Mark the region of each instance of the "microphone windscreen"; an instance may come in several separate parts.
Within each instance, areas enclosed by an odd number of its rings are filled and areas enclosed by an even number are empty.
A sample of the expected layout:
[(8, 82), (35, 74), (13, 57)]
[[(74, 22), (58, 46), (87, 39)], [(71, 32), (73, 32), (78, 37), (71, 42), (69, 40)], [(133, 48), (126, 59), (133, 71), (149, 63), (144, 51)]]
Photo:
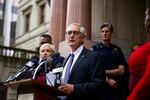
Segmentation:
[(51, 61), (56, 58), (60, 56), (60, 53), (56, 52), (58, 53), (55, 53), (48, 58), (47, 57), (47, 61)]
[(56, 68), (62, 67), (62, 63), (58, 63), (56, 66)]
[(34, 68), (38, 66), (39, 58), (38, 56), (33, 56), (25, 65), (25, 66), (30, 68), (34, 67)]
[(53, 58), (60, 56), (60, 54), (61, 53), (57, 52), (55, 53), (50, 57)]
[(59, 73), (63, 71), (63, 68), (61, 63), (58, 63), (54, 69), (53, 68), (52, 73)]

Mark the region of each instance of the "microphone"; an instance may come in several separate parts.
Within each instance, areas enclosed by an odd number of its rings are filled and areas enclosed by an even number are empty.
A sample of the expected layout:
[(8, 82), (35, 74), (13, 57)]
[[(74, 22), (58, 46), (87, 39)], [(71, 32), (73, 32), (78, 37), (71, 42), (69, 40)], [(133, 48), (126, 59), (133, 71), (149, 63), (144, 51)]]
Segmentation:
[(51, 56), (45, 60), (49, 61), (50, 60), (51, 61), (61, 55), (59, 54), (61, 53), (55, 52), (57, 53), (52, 54), (52, 56)]
[(33, 69), (37, 67), (38, 66), (39, 58), (38, 56), (33, 56), (25, 65), (25, 67), (29, 68), (27, 69), (33, 68)]
[(59, 52), (55, 52), (55, 53), (50, 57), (55, 58), (61, 55), (60, 54)]
[[(50, 66), (53, 59), (52, 57), (47, 58), (49, 59), (44, 59), (36, 68), (34, 73), (32, 79), (35, 79), (38, 71), (40, 71), (42, 68), (43, 64), (45, 64), (44, 68), (47, 64), (50, 64)], [(46, 67), (45, 70), (47, 70)]]
[(39, 57), (35, 55), (36, 56), (34, 56), (24, 65), (25, 66), (21, 68), (18, 72), (28, 70), (31, 68), (34, 68), (38, 66), (39, 58)]
[(61, 63), (58, 63), (56, 66), (56, 68), (52, 70), (52, 73), (56, 75), (56, 77), (54, 81), (54, 87), (58, 88), (60, 86), (61, 82), (61, 75), (63, 71), (63, 68)]
[(52, 70), (52, 73), (57, 74), (57, 73), (61, 73), (63, 70), (62, 64), (60, 63), (59, 62), (56, 66), (56, 68)]
[(34, 68), (38, 66), (39, 57), (37, 56), (33, 56), (20, 70), (13, 76), (9, 77), (5, 82), (8, 82), (16, 80), (23, 79), (25, 76), (21, 73), (23, 73), (28, 70), (32, 68), (34, 69)]
[(43, 60), (37, 67), (35, 70), (34, 74), (33, 75), (32, 79), (35, 79), (37, 74), (40, 69), (41, 71), (41, 69), (43, 65), (44, 63), (45, 65), (45, 72), (47, 72), (47, 70), (46, 65), (49, 64), (50, 64), (50, 68), (51, 66), (51, 64), (53, 60), (54, 59), (60, 55), (59, 53), (54, 53), (53, 55), (48, 58)]
[(11, 76), (4, 82), (6, 83), (12, 81), (12, 79), (15, 77)]
[(35, 79), (37, 75), (38, 71), (42, 69), (43, 64), (45, 64), (44, 68), (45, 66), (45, 75), (48, 71), (47, 70), (47, 65), (49, 64), (51, 68), (52, 62), (53, 60), (59, 56), (60, 56), (60, 53), (57, 52), (53, 54), (53, 55), (46, 59), (44, 59), (44, 61), (39, 64), (35, 70), (34, 74), (33, 75), (32, 79)]

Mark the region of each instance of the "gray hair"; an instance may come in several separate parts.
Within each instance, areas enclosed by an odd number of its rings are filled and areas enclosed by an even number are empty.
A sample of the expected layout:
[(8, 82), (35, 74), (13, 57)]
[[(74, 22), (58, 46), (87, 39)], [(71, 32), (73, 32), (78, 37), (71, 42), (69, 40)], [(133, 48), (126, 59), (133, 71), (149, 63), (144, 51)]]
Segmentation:
[(57, 51), (55, 49), (55, 45), (53, 45), (49, 43), (46, 43), (42, 45), (41, 44), (40, 51), (41, 49), (42, 48), (46, 46), (50, 46), (48, 47), (50, 48), (54, 51), (53, 52)]
[(86, 34), (85, 29), (84, 27), (80, 27), (80, 31), (82, 35), (83, 33), (83, 35), (87, 36), (87, 32)]
[(81, 27), (81, 24), (77, 23), (73, 23), (68, 26), (78, 26), (80, 29), (80, 33), (85, 36), (87, 36), (87, 32), (86, 34), (85, 29), (82, 25)]

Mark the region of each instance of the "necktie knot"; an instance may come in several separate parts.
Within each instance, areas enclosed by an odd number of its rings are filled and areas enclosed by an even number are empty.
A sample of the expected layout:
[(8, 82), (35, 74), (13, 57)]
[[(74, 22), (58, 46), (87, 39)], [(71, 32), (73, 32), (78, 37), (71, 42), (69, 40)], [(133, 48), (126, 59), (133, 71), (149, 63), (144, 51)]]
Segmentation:
[(74, 54), (72, 52), (70, 55), (71, 58), (74, 58)]

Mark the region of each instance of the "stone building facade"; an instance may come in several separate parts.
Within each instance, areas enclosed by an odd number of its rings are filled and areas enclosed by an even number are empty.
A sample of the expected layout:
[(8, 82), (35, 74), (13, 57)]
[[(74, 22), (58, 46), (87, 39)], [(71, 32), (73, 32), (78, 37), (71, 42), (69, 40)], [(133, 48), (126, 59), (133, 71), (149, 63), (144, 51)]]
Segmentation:
[[(99, 28), (101, 24), (105, 22), (109, 22), (113, 24), (114, 28), (114, 31), (113, 38), (112, 42), (120, 46), (122, 49), (127, 59), (131, 53), (130, 50), (131, 45), (136, 42), (141, 43), (145, 42), (147, 39), (146, 32), (145, 34), (144, 28), (145, 4), (146, 6), (145, 0), (141, 0), (137, 1), (133, 0), (21, 0), (19, 1), (18, 16), (18, 20), (16, 38), (15, 46), (21, 48), (33, 50), (38, 46), (39, 39), (39, 35), (43, 33), (46, 33), (51, 35), (53, 39), (53, 43), (55, 44), (58, 51), (60, 51), (63, 56), (65, 56), (68, 54), (69, 50), (66, 43), (65, 38), (65, 28), (71, 23), (75, 22), (79, 23), (84, 27), (85, 27), (87, 34), (87, 38), (89, 41), (85, 45), (89, 48), (91, 44), (96, 42), (100, 41), (99, 36)], [(40, 16), (44, 16), (44, 20), (43, 23), (40, 23), (42, 17)]]
[[(39, 38), (40, 34), (45, 33), (51, 35), (53, 40), (52, 42), (56, 45), (56, 49), (60, 52), (62, 56), (66, 57), (70, 50), (65, 40), (65, 30), (68, 25), (72, 23), (80, 23), (86, 30), (87, 36), (87, 40), (85, 46), (89, 49), (92, 44), (100, 41), (99, 36), (99, 29), (100, 25), (106, 22), (112, 23), (114, 27), (114, 32), (112, 42), (120, 46), (122, 48), (127, 60), (131, 52), (130, 51), (131, 45), (135, 43), (144, 43), (148, 38), (145, 31), (144, 26), (144, 20), (146, 5), (146, 0), (90, 0), (18, 0), (17, 17), (17, 21), (16, 32), (13, 46), (17, 48), (25, 49), (30, 50), (35, 50), (39, 45)], [(10, 68), (6, 67), (5, 68), (0, 66), (0, 67), (4, 72), (0, 72), (0, 74), (3, 73), (1, 79), (3, 82), (10, 75), (14, 74), (19, 68), (15, 67)], [(8, 99), (15, 100), (15, 90), (9, 90), (10, 95), (13, 94), (12, 98), (6, 98)], [(3, 44), (3, 36), (0, 32), (0, 44)], [(3, 65), (4, 61), (0, 58), (1, 60), (0, 65)], [(0, 0), (0, 6), (1, 6), (2, 2), (7, 0)], [(11, 59), (7, 64), (10, 64), (13, 60)], [(1, 9), (3, 7), (0, 7), (0, 15), (2, 14)], [(22, 64), (19, 61), (18, 64)], [(9, 42), (12, 43), (11, 39)], [(12, 1), (8, 0), (6, 1)]]

